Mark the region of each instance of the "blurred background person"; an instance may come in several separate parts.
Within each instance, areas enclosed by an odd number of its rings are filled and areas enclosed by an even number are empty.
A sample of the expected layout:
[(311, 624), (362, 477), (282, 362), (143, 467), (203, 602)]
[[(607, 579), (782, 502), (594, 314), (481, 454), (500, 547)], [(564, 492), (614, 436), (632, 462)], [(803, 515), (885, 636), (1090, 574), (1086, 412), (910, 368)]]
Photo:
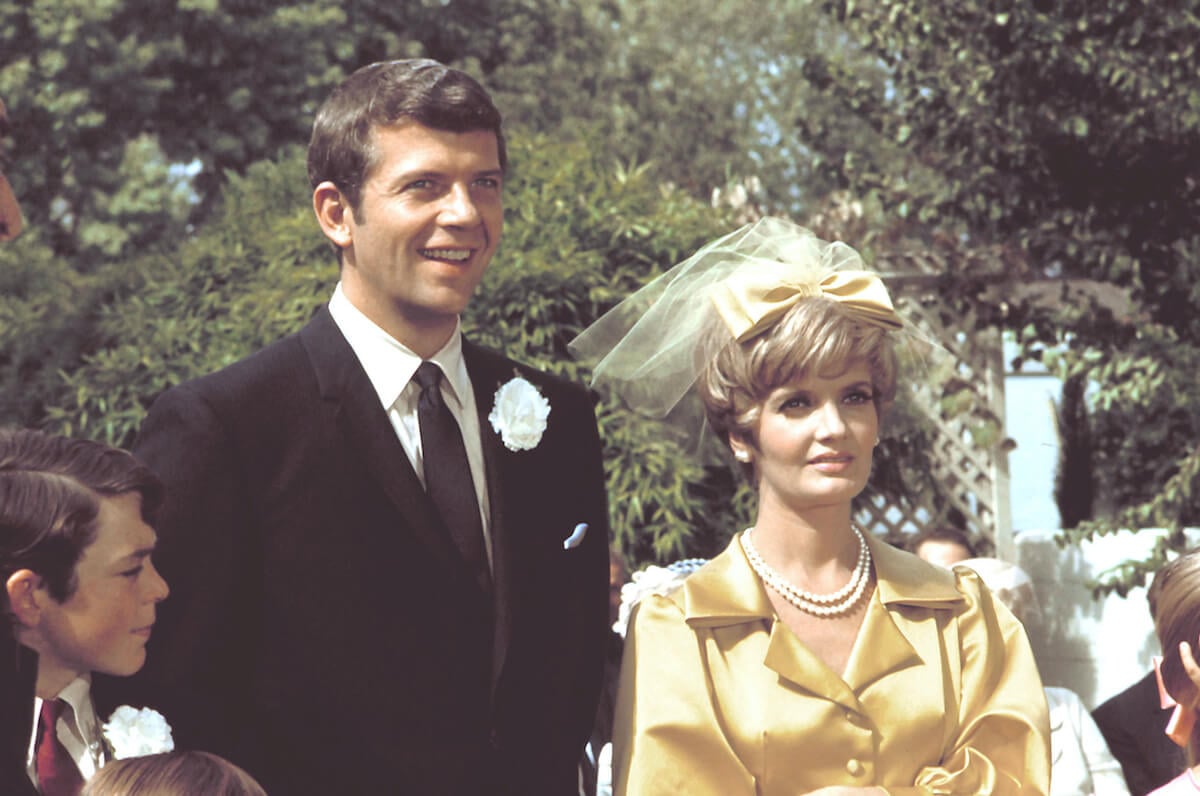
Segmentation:
[(958, 528), (947, 526), (935, 526), (919, 533), (913, 539), (909, 548), (913, 553), (923, 560), (948, 568), (957, 563), (976, 556), (976, 552), (967, 534)]
[[(1051, 729), (1051, 796), (1129, 796), (1120, 765), (1111, 753), (1103, 736), (1076, 693), (1063, 687), (1045, 686)], [(1032, 581), (1026, 572), (1014, 564), (994, 558), (973, 558), (961, 561), (960, 565), (975, 570), (997, 599), (1006, 605), (1015, 617), (1024, 624), (1039, 620), (1040, 610)]]

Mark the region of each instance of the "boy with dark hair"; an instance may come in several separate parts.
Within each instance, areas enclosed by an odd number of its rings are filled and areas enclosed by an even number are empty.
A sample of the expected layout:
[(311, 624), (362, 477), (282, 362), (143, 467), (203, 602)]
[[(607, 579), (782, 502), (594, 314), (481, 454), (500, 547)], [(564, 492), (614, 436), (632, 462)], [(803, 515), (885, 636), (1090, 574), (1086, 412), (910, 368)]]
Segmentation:
[[(0, 595), (4, 616), (5, 666), (15, 665), (16, 672), (6, 672), (2, 792), (18, 792), (35, 782), (41, 794), (74, 794), (105, 760), (99, 722), (90, 687), (92, 671), (128, 677), (142, 667), (157, 605), (169, 592), (150, 560), (157, 539), (150, 524), (163, 490), (154, 475), (127, 453), (93, 441), (69, 439), (29, 430), (0, 430), (0, 579), (5, 587)], [(24, 752), (25, 783), (12, 781), (17, 750)]]

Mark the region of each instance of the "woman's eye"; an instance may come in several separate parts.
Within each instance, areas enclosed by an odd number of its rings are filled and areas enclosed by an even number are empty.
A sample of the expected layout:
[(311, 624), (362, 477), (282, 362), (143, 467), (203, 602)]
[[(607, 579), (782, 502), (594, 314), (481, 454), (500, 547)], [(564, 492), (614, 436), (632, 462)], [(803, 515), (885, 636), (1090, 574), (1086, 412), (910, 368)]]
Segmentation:
[(802, 395), (797, 395), (786, 399), (780, 406), (781, 410), (788, 410), (802, 408), (807, 408), (810, 404), (808, 396)]
[(873, 396), (871, 392), (864, 390), (855, 390), (847, 395), (847, 402), (854, 404), (862, 404), (870, 402), (873, 400)]
[(134, 579), (138, 577), (142, 573), (143, 569), (142, 565), (135, 568), (121, 573), (120, 574), (124, 577)]

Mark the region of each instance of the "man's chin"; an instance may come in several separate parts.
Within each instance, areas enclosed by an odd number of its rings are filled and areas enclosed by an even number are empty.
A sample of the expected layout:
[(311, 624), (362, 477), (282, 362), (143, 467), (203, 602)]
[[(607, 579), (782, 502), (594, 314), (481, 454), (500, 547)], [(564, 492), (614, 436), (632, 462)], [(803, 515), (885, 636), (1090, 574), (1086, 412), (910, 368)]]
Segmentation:
[(146, 661), (146, 654), (144, 648), (138, 651), (138, 653), (132, 654), (119, 661), (115, 661), (102, 669), (97, 670), (104, 674), (117, 677), (128, 677), (137, 673), (143, 668)]

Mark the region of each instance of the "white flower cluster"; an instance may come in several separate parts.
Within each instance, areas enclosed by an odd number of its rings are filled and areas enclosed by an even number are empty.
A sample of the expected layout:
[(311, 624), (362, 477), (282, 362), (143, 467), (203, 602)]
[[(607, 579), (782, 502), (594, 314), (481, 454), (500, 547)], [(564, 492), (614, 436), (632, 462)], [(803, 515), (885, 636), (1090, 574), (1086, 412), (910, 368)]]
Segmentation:
[(633, 573), (631, 580), (621, 587), (621, 601), (616, 622), (612, 626), (613, 631), (625, 637), (630, 616), (637, 603), (650, 594), (665, 596), (672, 592), (682, 584), (686, 577), (707, 563), (706, 559), (695, 558), (673, 562), (665, 567), (650, 565), (640, 571)]
[(172, 751), (174, 747), (171, 729), (162, 714), (150, 708), (137, 709), (126, 705), (117, 708), (102, 727), (104, 737), (116, 760)]
[(494, 430), (499, 434), (505, 446), (512, 451), (530, 450), (536, 447), (546, 429), (551, 407), (547, 400), (532, 383), (521, 377), (516, 377), (507, 382), (497, 390), (493, 407), (488, 418)]

